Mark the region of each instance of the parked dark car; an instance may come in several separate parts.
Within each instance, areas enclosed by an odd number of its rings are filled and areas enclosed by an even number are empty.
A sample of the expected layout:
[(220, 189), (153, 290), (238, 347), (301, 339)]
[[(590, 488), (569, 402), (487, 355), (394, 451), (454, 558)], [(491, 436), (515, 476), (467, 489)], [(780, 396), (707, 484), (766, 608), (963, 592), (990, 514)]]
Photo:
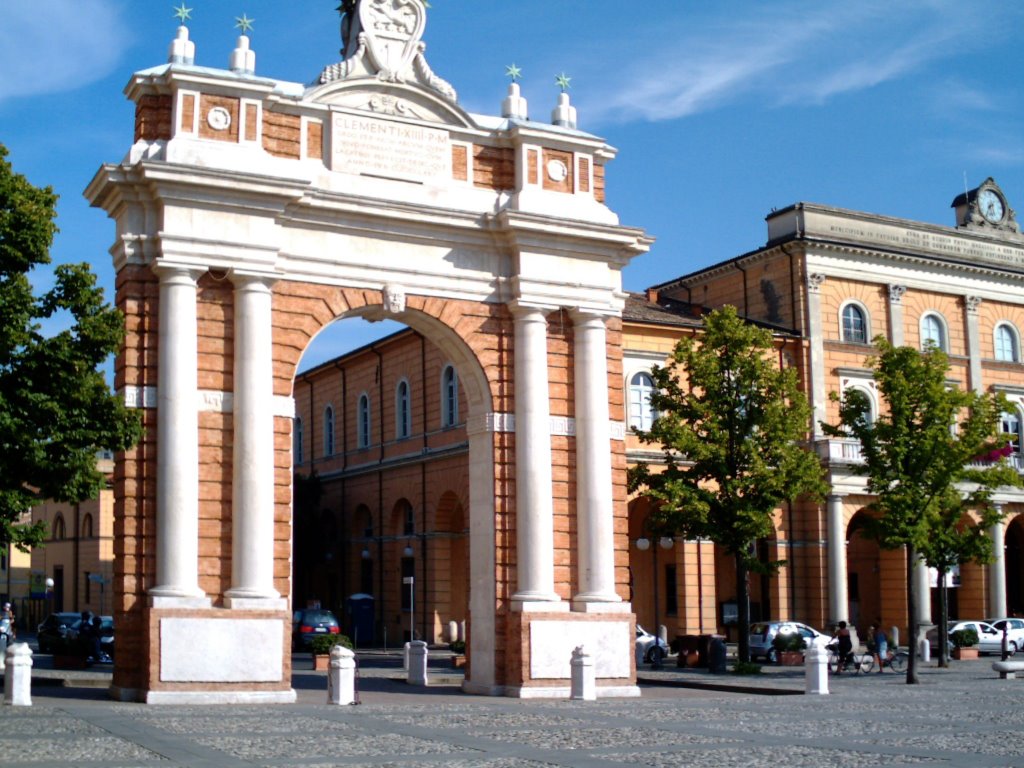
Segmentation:
[(81, 614), (77, 612), (57, 612), (49, 615), (37, 628), (37, 645), (40, 653), (52, 653), (55, 643), (65, 637), (69, 628), (81, 620)]
[[(101, 621), (99, 629), (99, 633), (101, 656), (104, 655), (112, 660), (114, 656), (115, 647), (114, 640), (114, 625), (112, 616), (100, 616)], [(82, 620), (80, 617), (76, 622), (67, 629), (67, 637), (70, 639), (77, 639), (81, 632)]]
[(331, 611), (322, 609), (306, 609), (294, 612), (293, 618), (292, 645), (293, 650), (305, 650), (309, 649), (313, 637), (325, 634), (340, 634), (340, 627), (337, 619)]

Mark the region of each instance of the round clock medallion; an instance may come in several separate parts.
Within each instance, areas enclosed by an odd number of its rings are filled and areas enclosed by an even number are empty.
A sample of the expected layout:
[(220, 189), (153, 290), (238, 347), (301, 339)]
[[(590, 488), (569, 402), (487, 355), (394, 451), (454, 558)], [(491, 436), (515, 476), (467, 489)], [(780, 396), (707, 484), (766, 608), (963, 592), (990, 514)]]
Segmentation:
[(548, 162), (546, 166), (548, 177), (555, 182), (562, 182), (568, 177), (568, 169), (565, 163), (557, 159), (553, 159)]
[(996, 192), (991, 189), (984, 189), (978, 195), (977, 199), (979, 212), (990, 223), (995, 224), (1000, 222), (1004, 215), (1004, 206), (1001, 198)]
[(231, 123), (231, 116), (227, 109), (220, 107), (214, 107), (209, 112), (207, 116), (207, 122), (210, 127), (217, 131), (227, 130)]

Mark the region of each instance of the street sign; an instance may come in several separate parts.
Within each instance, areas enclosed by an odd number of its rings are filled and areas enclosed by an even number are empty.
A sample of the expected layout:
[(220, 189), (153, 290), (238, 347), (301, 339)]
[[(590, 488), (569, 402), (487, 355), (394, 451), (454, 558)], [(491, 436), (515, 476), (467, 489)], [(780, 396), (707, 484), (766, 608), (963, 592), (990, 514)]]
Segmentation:
[(414, 577), (409, 576), (411, 577), (403, 577), (403, 584), (408, 585), (412, 585), (414, 582)]

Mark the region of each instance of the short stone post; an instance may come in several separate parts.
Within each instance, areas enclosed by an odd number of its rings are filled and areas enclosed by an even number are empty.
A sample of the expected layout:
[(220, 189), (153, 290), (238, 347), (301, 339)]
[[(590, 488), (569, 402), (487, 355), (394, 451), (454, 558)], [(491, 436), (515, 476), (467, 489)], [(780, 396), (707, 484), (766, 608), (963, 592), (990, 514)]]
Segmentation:
[(407, 677), (408, 684), (419, 686), (428, 686), (427, 666), (428, 660), (428, 648), (426, 643), (422, 641), (414, 641), (408, 644), (409, 667)]
[(27, 643), (16, 643), (7, 648), (5, 661), (4, 696), (4, 704), (14, 706), (32, 706), (31, 691), (32, 652)]
[(410, 669), (410, 642), (405, 642), (403, 649), (403, 670), (407, 672), (407, 674)]
[(596, 701), (596, 669), (593, 657), (585, 652), (583, 645), (577, 647), (572, 651), (571, 666), (571, 700)]
[(6, 653), (8, 645), (8, 639), (6, 634), (2, 634), (0, 637), (0, 671), (5, 668)]
[(918, 642), (918, 653), (919, 657), (922, 662), (930, 662), (930, 643), (927, 637), (922, 635)]
[(336, 645), (331, 649), (328, 676), (328, 688), (327, 703), (334, 705), (349, 705), (355, 703), (355, 670), (356, 666), (355, 655), (353, 651), (341, 645)]
[(816, 643), (813, 643), (805, 655), (805, 694), (829, 695), (828, 681), (828, 652)]
[(448, 639), (450, 643), (455, 642), (459, 640), (459, 626), (457, 622), (453, 620), (448, 622)]
[(891, 634), (893, 651), (899, 647), (899, 627), (893, 626), (890, 633)]

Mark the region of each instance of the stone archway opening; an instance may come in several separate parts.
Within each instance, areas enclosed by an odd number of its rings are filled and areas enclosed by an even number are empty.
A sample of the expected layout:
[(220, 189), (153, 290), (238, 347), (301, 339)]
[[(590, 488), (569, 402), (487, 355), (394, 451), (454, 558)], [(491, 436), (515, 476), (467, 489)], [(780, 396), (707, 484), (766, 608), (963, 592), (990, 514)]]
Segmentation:
[(849, 623), (864, 632), (870, 624), (883, 617), (883, 593), (882, 552), (877, 542), (866, 535), (865, 527), (869, 519), (869, 514), (861, 509), (851, 518), (846, 531), (847, 559), (848, 564), (847, 585), (849, 604)]
[(1017, 515), (1008, 524), (1005, 535), (1005, 563), (1007, 615), (1012, 616), (1024, 616), (1024, 515)]

